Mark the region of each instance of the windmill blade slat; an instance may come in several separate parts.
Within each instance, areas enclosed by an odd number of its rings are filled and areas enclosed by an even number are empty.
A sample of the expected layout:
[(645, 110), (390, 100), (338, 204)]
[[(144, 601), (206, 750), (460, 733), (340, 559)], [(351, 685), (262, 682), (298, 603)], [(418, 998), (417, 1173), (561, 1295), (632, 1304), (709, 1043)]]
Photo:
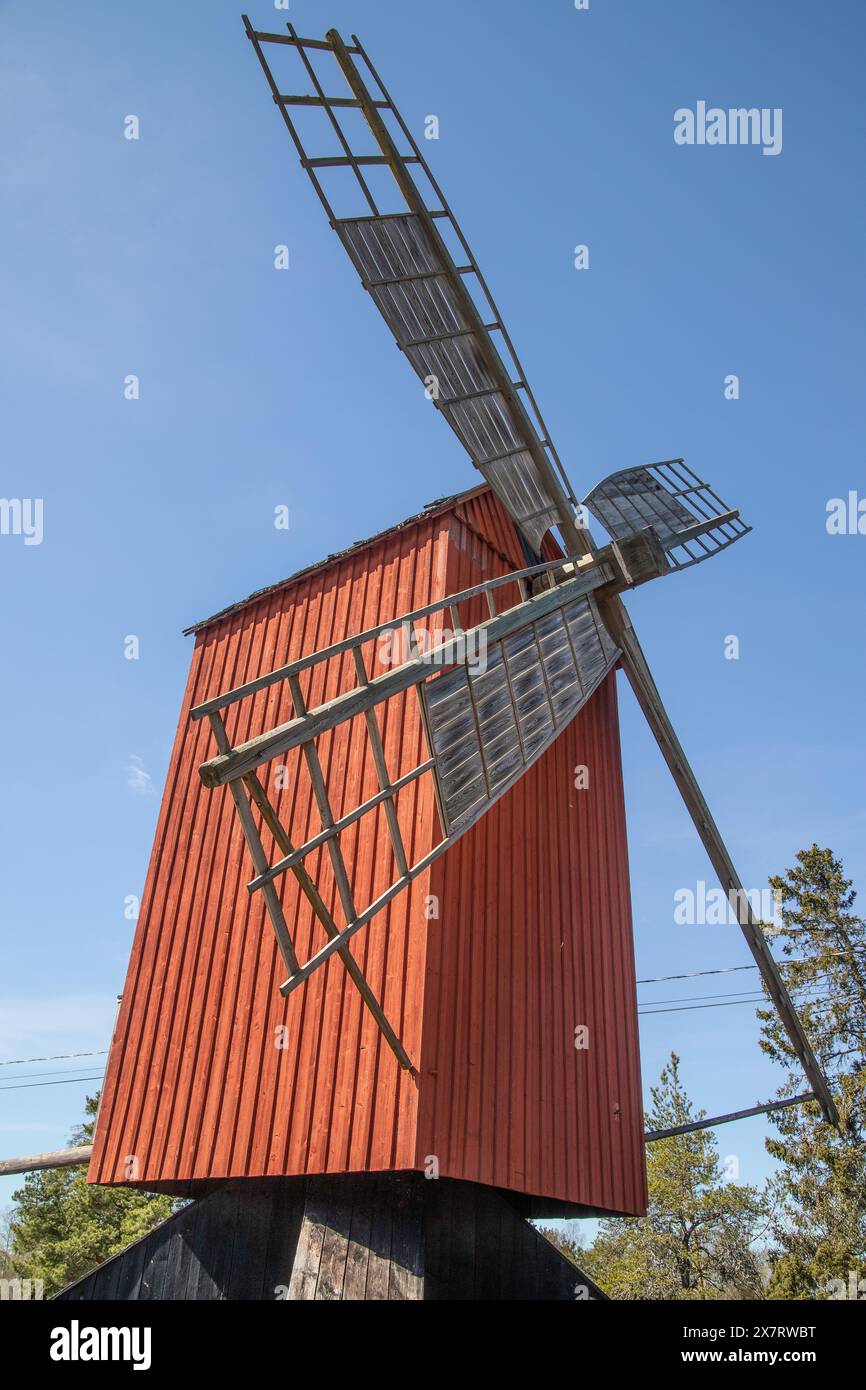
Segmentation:
[[(491, 804), (520, 777), (586, 703), (620, 655), (598, 620), (593, 599), (585, 596), (510, 635), (488, 653), (488, 668), (478, 675), (465, 668), (433, 677), (422, 688), (437, 765), (441, 801), (449, 834), (464, 833)], [(552, 668), (543, 643), (557, 641), (557, 664)], [(568, 638), (569, 623), (579, 632), (576, 645)]]
[[(471, 326), (439, 249), (433, 246), (420, 217), (409, 212), (403, 216), (378, 219), (367, 217), (339, 224), (336, 229), (365, 286), (410, 363), (474, 463), (492, 485), (534, 549), (539, 550), (543, 536), (558, 519), (558, 511), (526, 445), (526, 440), (480, 350), (478, 328)], [(534, 443), (542, 447), (537, 431)], [(434, 340), (417, 343), (418, 337)]]
[(673, 567), (681, 570), (710, 557), (748, 534), (751, 528), (719, 499), (708, 483), (704, 482), (681, 459), (617, 472), (604, 479), (584, 498), (584, 504), (615, 539), (624, 539), (649, 526), (655, 531)]

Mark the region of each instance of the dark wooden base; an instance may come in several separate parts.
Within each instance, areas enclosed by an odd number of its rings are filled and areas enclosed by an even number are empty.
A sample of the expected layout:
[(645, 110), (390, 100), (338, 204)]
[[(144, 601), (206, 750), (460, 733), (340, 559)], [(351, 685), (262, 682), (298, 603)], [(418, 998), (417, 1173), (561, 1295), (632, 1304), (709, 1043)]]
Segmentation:
[(573, 1301), (605, 1297), (516, 1211), (506, 1194), (496, 1189), (449, 1179), (428, 1180), (418, 1172), (233, 1182), (190, 1203), (144, 1238), (55, 1296), (62, 1300), (540, 1300)]

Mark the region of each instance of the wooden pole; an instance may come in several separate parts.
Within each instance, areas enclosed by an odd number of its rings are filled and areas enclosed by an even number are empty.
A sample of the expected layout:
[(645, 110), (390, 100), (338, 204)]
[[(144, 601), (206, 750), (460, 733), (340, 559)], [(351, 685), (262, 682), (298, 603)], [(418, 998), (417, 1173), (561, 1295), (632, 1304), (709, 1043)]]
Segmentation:
[(715, 1127), (719, 1125), (797, 1105), (817, 1099), (813, 1092), (806, 1092), (787, 1099), (779, 1100), (754, 1107), (665, 1129), (647, 1132), (644, 1137), (645, 1143), (650, 1143), (678, 1135)]
[(8, 1176), (23, 1173), (72, 1166), (87, 1163), (91, 1157), (92, 1149), (91, 1144), (63, 1150), (4, 1160), (0, 1160), (0, 1176)]

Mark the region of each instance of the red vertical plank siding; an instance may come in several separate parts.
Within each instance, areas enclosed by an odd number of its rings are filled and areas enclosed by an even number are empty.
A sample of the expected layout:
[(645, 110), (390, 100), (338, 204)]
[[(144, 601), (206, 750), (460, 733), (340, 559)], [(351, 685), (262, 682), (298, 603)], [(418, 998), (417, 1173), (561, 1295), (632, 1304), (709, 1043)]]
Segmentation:
[[(439, 898), (440, 916), (429, 932), (417, 1164), (435, 1154), (440, 1173), (619, 1212), (643, 1213), (646, 1201), (636, 993), (615, 677), (612, 673), (593, 699), (521, 781), (432, 868), (430, 891)], [(489, 493), (458, 507), (450, 536), (448, 588), (455, 591), (523, 563), (507, 520)], [(589, 1049), (574, 1048), (575, 1027), (588, 1025)], [(574, 788), (576, 766), (589, 768), (589, 789)]]
[[(215, 752), (208, 723), (188, 720), (191, 706), (299, 656), (525, 563), (512, 523), (484, 487), (240, 606), (198, 631), (106, 1076), (89, 1177), (92, 1182), (178, 1185), (229, 1177), (413, 1168), (436, 1153), (442, 1173), (613, 1210), (640, 1211), (644, 1200), (642, 1125), (626, 850), (614, 677), (527, 776), (474, 829), (352, 940), (352, 950), (419, 1069), (415, 1077), (401, 1071), (336, 956), (284, 1001), (277, 990), (285, 972), (261, 898), (246, 891), (253, 872), (229, 791), (206, 791), (197, 767)], [(317, 740), (336, 817), (379, 789), (362, 722), (357, 719)], [(344, 831), (341, 842), (358, 906), (364, 907), (396, 877), (382, 809)], [(412, 691), (377, 711), (389, 770), (394, 779), (427, 756), (416, 696)], [(282, 787), (275, 782), (278, 760), (262, 770), (278, 813), (296, 843), (321, 828), (308, 779), (297, 752), (288, 755)], [(398, 794), (397, 811), (410, 859), (418, 859), (441, 838), (430, 780), (424, 777)], [(288, 690), (281, 684), (235, 706), (226, 714), (229, 737), (235, 743), (292, 716)], [(290, 874), (278, 881), (285, 914), (302, 960), (323, 944), (324, 934)], [(346, 655), (302, 678), (308, 705), (319, 704), (355, 683), (354, 666)], [(306, 861), (338, 923), (344, 920), (326, 850)], [(590, 766), (591, 792), (575, 792), (572, 772), (579, 761)], [(583, 1021), (591, 1028), (590, 1052), (574, 1051), (574, 1026)], [(440, 917), (427, 921), (427, 895), (439, 897)], [(371, 646), (365, 653), (372, 675), (384, 669)]]
[[(415, 1153), (417, 1082), (399, 1067), (336, 957), (284, 1001), (277, 990), (285, 972), (261, 898), (246, 891), (253, 871), (229, 793), (204, 789), (197, 767), (215, 752), (207, 722), (190, 722), (192, 705), (310, 650), (444, 596), (448, 516), (433, 515), (247, 605), (200, 631), (196, 641), (110, 1058), (89, 1177), (96, 1182), (180, 1183), (205, 1178), (412, 1167)], [(353, 940), (353, 951), (412, 1056), (420, 1055), (426, 939), (422, 903), (429, 884), (423, 875)], [(378, 789), (362, 723), (359, 719), (318, 741), (336, 816)], [(340, 837), (359, 905), (363, 907), (394, 879), (393, 860), (380, 809)], [(396, 777), (419, 761), (424, 739), (414, 691), (389, 708), (383, 736), (391, 775)], [(306, 772), (295, 778), (296, 754), (282, 791), (273, 783), (276, 762), (263, 769), (278, 813), (297, 843), (320, 828)], [(432, 785), (428, 777), (401, 792), (398, 809), (410, 852), (420, 855), (437, 837)], [(273, 687), (232, 708), (227, 717), (228, 735), (236, 742), (291, 715), (286, 687)], [(324, 935), (290, 874), (280, 880), (281, 898), (302, 959), (324, 943)], [(305, 693), (311, 706), (356, 682), (350, 659), (343, 656), (315, 674)], [(327, 855), (320, 851), (307, 862), (329, 907), (343, 920)], [(275, 1046), (279, 1027), (285, 1027), (285, 1047)]]

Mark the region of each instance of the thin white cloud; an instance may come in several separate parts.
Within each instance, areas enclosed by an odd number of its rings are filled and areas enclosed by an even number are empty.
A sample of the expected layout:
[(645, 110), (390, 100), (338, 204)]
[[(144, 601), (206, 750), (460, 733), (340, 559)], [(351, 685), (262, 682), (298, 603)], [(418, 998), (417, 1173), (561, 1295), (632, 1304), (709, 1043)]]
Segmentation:
[(135, 754), (130, 754), (126, 765), (127, 783), (128, 787), (136, 794), (142, 796), (151, 796), (156, 794), (156, 789), (150, 774), (146, 771), (142, 758)]

